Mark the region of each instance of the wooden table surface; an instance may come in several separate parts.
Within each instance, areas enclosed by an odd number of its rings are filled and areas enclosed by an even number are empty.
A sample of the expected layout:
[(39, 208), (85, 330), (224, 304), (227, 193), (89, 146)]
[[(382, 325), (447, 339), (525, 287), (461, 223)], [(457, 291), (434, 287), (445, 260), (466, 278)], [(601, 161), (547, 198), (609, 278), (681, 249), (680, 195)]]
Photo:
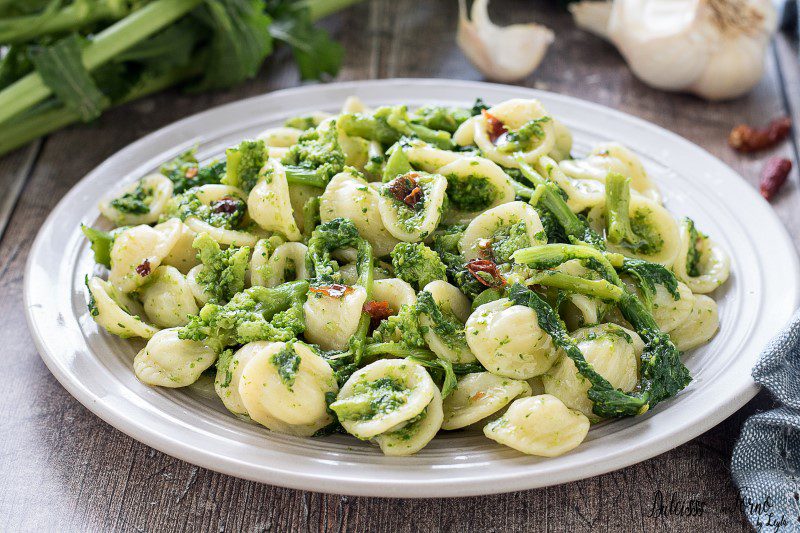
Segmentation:
[[(131, 142), (178, 119), (213, 106), (300, 83), (286, 50), (274, 55), (258, 78), (232, 91), (189, 96), (173, 91), (110, 111), (91, 125), (69, 128), (0, 159), (0, 227), (6, 227), (0, 243), (0, 335), (4, 348), (5, 389), (0, 396), (0, 530), (75, 531), (97, 530), (342, 531), (578, 531), (592, 529), (611, 531), (749, 531), (729, 474), (731, 452), (746, 416), (771, 407), (771, 399), (763, 392), (732, 417), (701, 436), (669, 452), (626, 469), (574, 483), (532, 491), (463, 499), (399, 500), (326, 495), (279, 488), (226, 476), (174, 459), (133, 440), (97, 418), (62, 389), (39, 358), (28, 331), (22, 309), (22, 278), (29, 247), (43, 220), (62, 196), (91, 169)], [(554, 7), (554, 1), (494, 0), (492, 9), (498, 21), (505, 23), (535, 19), (553, 28), (557, 39), (537, 72), (523, 84), (602, 103), (660, 125), (706, 148), (756, 185), (762, 158), (737, 155), (726, 146), (726, 134), (736, 122), (762, 123), (778, 115), (792, 115), (800, 125), (800, 82), (795, 43), (780, 35), (769, 52), (764, 80), (748, 97), (732, 102), (711, 104), (692, 97), (656, 92), (634, 79), (613, 47), (574, 28), (568, 14)], [(455, 1), (378, 0), (357, 6), (326, 21), (326, 26), (346, 45), (347, 55), (339, 80), (399, 77), (481, 78), (460, 53), (454, 42), (457, 9)], [(797, 243), (800, 239), (800, 196), (796, 171), (773, 205)], [(652, 516), (653, 500), (659, 492), (666, 499), (704, 501), (702, 516)], [(798, 131), (792, 139), (774, 151), (798, 163)]]

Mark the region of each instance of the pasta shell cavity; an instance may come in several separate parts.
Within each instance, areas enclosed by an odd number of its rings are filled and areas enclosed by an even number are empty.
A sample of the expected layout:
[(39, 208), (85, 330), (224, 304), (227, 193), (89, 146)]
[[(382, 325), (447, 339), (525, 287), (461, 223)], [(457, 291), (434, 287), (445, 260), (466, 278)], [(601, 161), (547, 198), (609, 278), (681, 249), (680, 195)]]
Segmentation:
[(466, 228), (460, 244), (461, 249), (467, 261), (474, 259), (491, 259), (498, 264), (509, 262), (513, 253), (519, 249), (540, 244), (545, 244), (547, 240), (540, 218), (534, 209), (527, 203), (520, 201), (513, 201), (490, 209), (474, 218)]
[(305, 337), (308, 341), (318, 345), (325, 350), (335, 349), (340, 350), (346, 347), (350, 339), (356, 332), (361, 317), (363, 305), (366, 301), (367, 293), (363, 287), (349, 285), (342, 296), (331, 296), (323, 291), (318, 292), (312, 291), (303, 306), (306, 324)]
[(467, 223), (477, 214), (490, 208), (513, 201), (515, 197), (515, 191), (506, 174), (499, 166), (487, 159), (479, 157), (462, 157), (436, 171), (447, 179), (447, 195), (449, 202), (449, 209), (446, 215), (446, 223)]
[(381, 434), (397, 431), (413, 421), (429, 406), (435, 395), (436, 386), (427, 371), (417, 363), (400, 359), (383, 359), (370, 364), (355, 372), (342, 387), (335, 402), (330, 406), (347, 432), (363, 440), (374, 438)]
[(462, 158), (464, 154), (438, 148), (433, 146), (420, 140), (414, 139), (402, 144), (401, 148), (407, 157), (411, 165), (415, 168), (426, 172), (435, 173), (441, 168), (454, 162)]
[(547, 394), (518, 399), (514, 401), (502, 417), (485, 425), (484, 434), (489, 438), (526, 454), (547, 457), (557, 457), (575, 448), (586, 438), (590, 425), (589, 419), (581, 413), (570, 409), (556, 397)]
[(257, 351), (244, 366), (239, 379), (238, 390), (242, 403), (251, 419), (274, 431), (299, 436), (310, 436), (334, 421), (327, 409), (326, 395), (338, 393), (338, 387), (331, 366), (308, 346), (300, 342), (285, 343), (277, 341)]
[(453, 430), (465, 427), (476, 423), (496, 413), (509, 404), (514, 398), (531, 394), (531, 387), (527, 382), (498, 376), (488, 372), (479, 372), (465, 375), (460, 378), (456, 390), (452, 392), (444, 402), (445, 417), (441, 429)]
[(170, 266), (159, 266), (155, 271), (147, 284), (140, 289), (140, 296), (147, 316), (157, 326), (167, 328), (182, 326), (188, 323), (188, 315), (197, 314), (198, 308), (191, 287), (184, 276), (175, 268)]
[(407, 456), (416, 453), (426, 446), (435, 436), (441, 428), (444, 415), (441, 391), (434, 386), (434, 397), (425, 409), (417, 416), (403, 424), (397, 429), (377, 435), (374, 439), (386, 456)]
[[(247, 226), (248, 219), (239, 213), (246, 207), (244, 202), (247, 196), (241, 189), (232, 186), (219, 184), (211, 184), (198, 187), (184, 193), (190, 195), (188, 201), (193, 202), (192, 194), (196, 199), (196, 204), (186, 214), (184, 222), (195, 233), (207, 233), (217, 242), (222, 245), (245, 246), (253, 246), (258, 239), (258, 235), (239, 229)], [(227, 212), (230, 204), (234, 209), (234, 215)]]
[(97, 277), (87, 280), (87, 286), (90, 296), (89, 306), (90, 314), (97, 324), (110, 333), (124, 338), (137, 337), (149, 339), (159, 331), (157, 328), (143, 321), (144, 311), (140, 304), (121, 292), (111, 284)]
[[(642, 259), (670, 267), (678, 254), (681, 243), (678, 225), (669, 212), (661, 205), (640, 195), (631, 195), (629, 207), (630, 222), (632, 228), (636, 234), (647, 242), (647, 247), (638, 251), (625, 243), (615, 244), (607, 241), (607, 246), (610, 251), (616, 252), (630, 257)], [(590, 225), (599, 234), (604, 235), (606, 225), (605, 202), (590, 210), (587, 217)]]
[(294, 218), (285, 169), (279, 162), (270, 159), (261, 170), (259, 174), (259, 180), (250, 193), (247, 199), (248, 211), (251, 217), (263, 230), (280, 233), (290, 241), (300, 241), (302, 237), (297, 223)]
[[(677, 278), (688, 286), (693, 293), (706, 294), (712, 292), (727, 281), (730, 273), (730, 259), (723, 249), (707, 236), (693, 230), (694, 222), (685, 218), (680, 227), (680, 247), (673, 266), (673, 270)], [(694, 252), (695, 263), (693, 263), (689, 252)]]
[[(520, 156), (527, 162), (531, 164), (538, 162), (539, 158), (551, 152), (556, 145), (556, 133), (553, 121), (539, 101), (534, 99), (512, 99), (492, 107), (486, 113), (473, 118), (473, 140), (487, 158), (504, 167), (519, 168), (516, 156)], [(527, 133), (517, 141), (516, 136), (522, 136), (522, 132)], [(505, 133), (497, 135), (501, 131)]]
[(604, 181), (591, 179), (576, 179), (566, 175), (555, 160), (549, 157), (542, 157), (537, 166), (543, 176), (559, 185), (567, 195), (567, 205), (573, 212), (578, 213), (604, 203), (605, 199), (605, 188)]
[[(639, 357), (645, 345), (635, 332), (612, 324), (603, 324), (598, 326), (577, 330), (572, 335), (587, 362), (615, 388), (627, 392), (633, 391), (638, 382)], [(562, 354), (556, 364), (541, 377), (545, 392), (556, 397), (571, 409), (577, 410), (593, 420), (600, 420), (592, 411), (593, 403), (587, 395), (591, 383), (578, 372), (573, 360)]]
[(446, 178), (440, 175), (423, 172), (411, 172), (396, 178), (382, 187), (379, 198), (379, 208), (383, 224), (390, 234), (399, 240), (407, 242), (419, 242), (432, 234), (441, 220), (446, 196), (447, 182)]
[(508, 299), (503, 298), (479, 306), (470, 316), (466, 323), (466, 338), (472, 352), (487, 370), (500, 376), (516, 379), (528, 379), (542, 374), (548, 370), (556, 360), (558, 355), (550, 335), (540, 328), (536, 312), (527, 306), (515, 305)]
[(212, 365), (218, 357), (214, 349), (207, 346), (200, 342), (180, 339), (178, 335), (179, 328), (171, 328), (159, 331), (150, 339), (145, 347), (134, 357), (133, 366), (137, 378), (144, 383), (150, 385), (176, 388), (190, 385), (196, 381), (204, 371)]
[[(197, 252), (192, 245), (197, 234), (182, 222), (178, 221), (178, 238), (166, 257), (163, 259), (162, 264), (175, 267), (182, 273), (185, 274), (192, 268), (200, 263), (200, 261), (197, 256)], [(172, 219), (166, 222), (158, 225), (154, 228), (158, 229), (164, 227), (163, 224), (173, 224)]]
[(298, 242), (288, 242), (278, 245), (270, 255), (268, 248), (268, 240), (261, 240), (256, 245), (250, 265), (251, 279), (251, 284), (269, 287), (274, 287), (288, 281), (309, 279), (306, 263), (307, 246)]
[(141, 225), (126, 229), (116, 236), (110, 252), (111, 266), (109, 277), (109, 281), (120, 290), (125, 293), (132, 292), (145, 283), (173, 248), (180, 237), (180, 220), (171, 220), (154, 228), (146, 225)]
[(416, 293), (410, 284), (398, 278), (379, 279), (373, 282), (373, 291), (372, 296), (374, 301), (386, 301), (391, 309), (396, 312), (404, 305), (413, 305), (417, 300)]
[(264, 140), (265, 146), (269, 147), (288, 148), (296, 144), (299, 140), (300, 135), (302, 135), (303, 131), (297, 128), (287, 127), (274, 127), (264, 131), (257, 136), (257, 139)]
[(150, 174), (127, 186), (119, 193), (115, 197), (102, 201), (99, 206), (100, 212), (107, 218), (119, 226), (129, 225), (148, 224), (156, 222), (166, 207), (173, 193), (173, 184), (171, 180), (160, 174)]
[(382, 218), (380, 204), (380, 194), (362, 178), (343, 171), (332, 178), (320, 199), (320, 217), (322, 222), (327, 222), (336, 218), (341, 217), (351, 220), (356, 227), (360, 235), (372, 244), (375, 256), (387, 256), (399, 241), (385, 227)]
[(420, 309), (419, 323), (425, 328), (423, 335), (426, 342), (431, 350), (440, 357), (454, 363), (466, 363), (475, 361), (476, 357), (471, 351), (465, 335), (464, 325), (470, 315), (471, 305), (468, 298), (454, 286), (442, 280), (437, 280), (427, 284), (418, 298), (425, 300), (426, 305)]

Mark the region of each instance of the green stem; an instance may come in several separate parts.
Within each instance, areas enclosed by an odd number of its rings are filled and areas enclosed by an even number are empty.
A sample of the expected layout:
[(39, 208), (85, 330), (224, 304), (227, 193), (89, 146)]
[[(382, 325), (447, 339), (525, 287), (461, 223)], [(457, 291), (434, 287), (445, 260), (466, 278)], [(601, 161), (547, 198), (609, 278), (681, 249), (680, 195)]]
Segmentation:
[(567, 261), (574, 259), (587, 260), (592, 261), (597, 265), (597, 269), (603, 277), (618, 287), (623, 288), (624, 286), (614, 268), (603, 252), (590, 246), (566, 244), (547, 244), (517, 250), (512, 256), (514, 261), (538, 269), (545, 269), (554, 268)]
[(372, 344), (365, 347), (364, 352), (364, 356), (390, 355), (400, 358), (404, 358), (410, 356), (431, 360), (436, 360), (437, 356), (429, 350), (420, 348), (411, 348), (403, 344), (394, 342), (379, 343)]
[(15, 44), (33, 40), (46, 35), (64, 33), (75, 31), (102, 20), (118, 20), (126, 16), (130, 12), (123, 2), (103, 1), (89, 7), (81, 2), (74, 3), (54, 12), (32, 15), (13, 17), (0, 20), (0, 42), (8, 44)]
[[(196, 7), (202, 0), (156, 0), (98, 34), (84, 50), (82, 56), (84, 66), (90, 72), (125, 50), (170, 24)], [(34, 72), (24, 77), (0, 92), (0, 124), (7, 122), (11, 118), (41, 102), (52, 94), (51, 90), (43, 81), (39, 74)]]
[(287, 181), (289, 184), (314, 186), (320, 188), (325, 188), (327, 184), (327, 180), (324, 178), (319, 176), (316, 171), (309, 170), (294, 166), (288, 165), (285, 166)]
[(304, 0), (304, 3), (309, 10), (312, 21), (315, 21), (330, 15), (336, 12), (344, 9), (352, 5), (360, 2), (362, 0)]
[(547, 270), (537, 274), (526, 280), (526, 284), (535, 284), (553, 287), (597, 298), (606, 301), (618, 302), (624, 294), (623, 289), (604, 280), (591, 280), (571, 275), (556, 271)]

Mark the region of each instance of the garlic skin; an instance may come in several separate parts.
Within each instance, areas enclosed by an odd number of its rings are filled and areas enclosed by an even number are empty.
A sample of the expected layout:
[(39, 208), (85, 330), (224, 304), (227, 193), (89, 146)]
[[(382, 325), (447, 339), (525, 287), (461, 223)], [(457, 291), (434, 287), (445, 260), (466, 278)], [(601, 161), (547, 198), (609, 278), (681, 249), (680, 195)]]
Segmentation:
[(577, 26), (607, 39), (615, 45), (626, 60), (634, 74), (648, 85), (665, 90), (689, 92), (710, 100), (731, 99), (745, 94), (757, 84), (763, 73), (767, 47), (777, 24), (777, 15), (772, 0), (630, 0), (593, 1), (571, 3), (570, 8)]
[(492, 80), (504, 82), (513, 82), (526, 77), (538, 67), (554, 37), (553, 32), (544, 26), (534, 23), (518, 24), (502, 27), (495, 25), (488, 16), (488, 0), (475, 0), (472, 6), (469, 19), (467, 15), (466, 0), (459, 0), (459, 21), (457, 35), (457, 43), (469, 60), (483, 75)]

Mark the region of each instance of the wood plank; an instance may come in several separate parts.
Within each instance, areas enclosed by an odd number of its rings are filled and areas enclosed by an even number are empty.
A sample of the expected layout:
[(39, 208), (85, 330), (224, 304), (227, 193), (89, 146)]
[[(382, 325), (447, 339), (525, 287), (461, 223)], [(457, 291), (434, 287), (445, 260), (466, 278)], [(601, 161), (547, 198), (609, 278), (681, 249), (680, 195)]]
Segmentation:
[[(638, 465), (591, 479), (545, 489), (478, 498), (417, 500), (398, 500), (313, 494), (244, 481), (190, 465), (148, 448), (108, 426), (71, 398), (47, 371), (35, 351), (20, 309), (22, 272), (31, 240), (54, 204), (80, 178), (114, 152), (154, 129), (204, 108), (298, 83), (297, 76), (282, 50), (257, 79), (231, 91), (192, 96), (171, 92), (114, 110), (90, 126), (75, 127), (56, 134), (46, 141), (11, 219), (10, 229), (0, 244), (0, 325), (7, 354), (14, 356), (6, 366), (6, 386), (0, 402), (0, 526), (7, 530), (132, 530), (387, 531), (578, 531), (596, 529), (611, 531), (656, 531), (671, 530), (748, 531), (728, 474), (730, 454), (744, 419), (755, 411), (771, 407), (771, 400), (763, 393), (734, 416), (692, 442)], [(783, 54), (780, 43), (763, 82), (752, 96), (732, 103), (708, 104), (690, 96), (670, 95), (651, 90), (633, 78), (613, 48), (574, 28), (568, 16), (546, 1), (494, 0), (491, 8), (501, 22), (519, 22), (532, 17), (553, 27), (558, 38), (538, 72), (524, 83), (602, 103), (651, 120), (702, 145), (755, 183), (761, 160), (735, 154), (726, 147), (725, 138), (730, 127), (739, 121), (756, 122), (786, 112), (775, 59)], [(398, 76), (428, 76), (481, 79), (454, 46), (456, 3), (376, 0), (326, 22), (327, 27), (344, 42), (349, 54), (340, 79)], [(649, 516), (656, 491), (682, 499), (705, 500), (707, 511), (700, 517)], [(782, 194), (775, 206), (797, 240), (800, 231), (797, 184), (791, 184)], [(23, 159), (0, 159), (0, 179), (7, 180)], [(791, 155), (789, 145), (775, 151)]]

